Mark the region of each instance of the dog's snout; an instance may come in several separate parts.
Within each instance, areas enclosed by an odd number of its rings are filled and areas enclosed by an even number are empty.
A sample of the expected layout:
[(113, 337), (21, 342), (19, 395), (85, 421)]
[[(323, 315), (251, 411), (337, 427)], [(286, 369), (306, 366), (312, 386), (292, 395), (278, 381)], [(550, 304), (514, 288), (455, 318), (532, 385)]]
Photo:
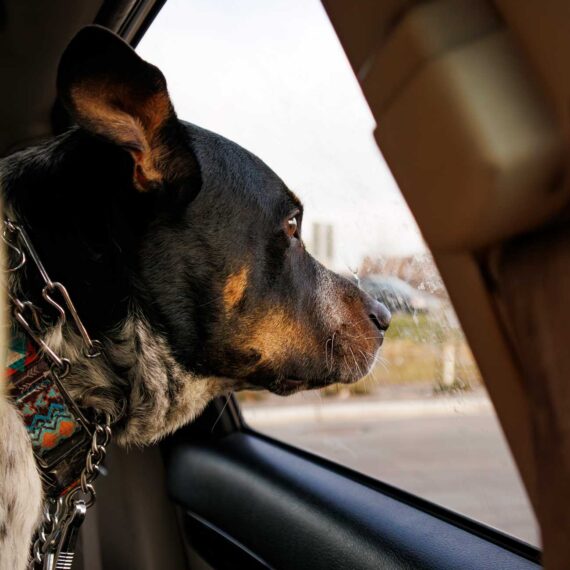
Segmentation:
[(369, 318), (370, 318), (379, 331), (384, 332), (388, 329), (391, 321), (391, 314), (384, 304), (374, 299), (370, 299), (368, 303)]

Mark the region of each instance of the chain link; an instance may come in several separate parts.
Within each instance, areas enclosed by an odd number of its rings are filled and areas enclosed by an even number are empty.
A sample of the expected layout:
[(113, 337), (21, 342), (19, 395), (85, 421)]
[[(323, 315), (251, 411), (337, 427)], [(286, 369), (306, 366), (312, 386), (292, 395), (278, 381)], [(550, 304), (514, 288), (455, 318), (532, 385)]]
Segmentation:
[[(78, 484), (65, 495), (58, 498), (45, 498), (41, 522), (32, 545), (32, 556), (28, 569), (33, 570), (39, 567), (49, 569), (57, 567), (57, 552), (77, 514), (92, 506), (96, 500), (96, 492), (93, 484), (100, 472), (100, 467), (105, 458), (112, 435), (111, 428), (111, 416), (107, 413), (98, 415), (92, 425), (92, 436)], [(89, 358), (98, 358), (102, 352), (102, 346), (99, 341), (91, 339), (79, 316), (65, 287), (60, 283), (52, 281), (46, 271), (24, 229), (13, 221), (5, 220), (2, 238), (10, 250), (17, 256), (16, 263), (6, 271), (12, 274), (22, 269), (31, 258), (45, 284), (41, 292), (44, 300), (56, 310), (58, 316), (55, 325), (63, 325), (66, 321), (66, 308), (83, 340), (83, 354)], [(61, 381), (71, 371), (71, 362), (54, 352), (43, 340), (45, 330), (41, 323), (40, 309), (27, 300), (23, 301), (10, 294), (16, 320), (39, 346), (52, 362), (50, 373), (55, 382), (61, 386)], [(64, 303), (59, 303), (53, 298), (53, 293), (58, 293)], [(30, 312), (32, 319), (30, 323), (25, 317), (26, 311)], [(73, 557), (73, 551), (66, 550), (65, 555)], [(83, 521), (82, 517), (77, 526)]]
[(42, 564), (45, 552), (52, 538), (60, 528), (65, 509), (64, 498), (61, 497), (57, 499), (49, 498), (44, 502), (42, 522), (37, 532), (37, 536), (32, 547), (32, 559), (28, 567), (30, 570), (34, 570), (38, 564)]
[(105, 459), (107, 447), (110, 442), (112, 436), (111, 425), (111, 418), (109, 414), (104, 414), (104, 418), (102, 422), (95, 425), (91, 445), (86, 457), (86, 461), (80, 477), (80, 488), (85, 498), (85, 502), (87, 509), (95, 503), (96, 495), (93, 483), (100, 474), (100, 465)]

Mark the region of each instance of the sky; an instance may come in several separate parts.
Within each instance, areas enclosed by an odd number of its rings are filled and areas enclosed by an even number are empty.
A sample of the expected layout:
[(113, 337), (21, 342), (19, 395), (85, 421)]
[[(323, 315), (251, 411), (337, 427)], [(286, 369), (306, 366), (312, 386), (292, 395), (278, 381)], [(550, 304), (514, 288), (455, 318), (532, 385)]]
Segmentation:
[(311, 250), (313, 222), (332, 224), (334, 235), (334, 269), (357, 268), (364, 256), (404, 255), (423, 251), (425, 246), (412, 216), (373, 138), (375, 123), (346, 57), (319, 0), (168, 0), (164, 7), (138, 47), (138, 54), (159, 67), (166, 76), (171, 97), (179, 117), (225, 136), (256, 154), (270, 166), (301, 199), (305, 206), (303, 234)]

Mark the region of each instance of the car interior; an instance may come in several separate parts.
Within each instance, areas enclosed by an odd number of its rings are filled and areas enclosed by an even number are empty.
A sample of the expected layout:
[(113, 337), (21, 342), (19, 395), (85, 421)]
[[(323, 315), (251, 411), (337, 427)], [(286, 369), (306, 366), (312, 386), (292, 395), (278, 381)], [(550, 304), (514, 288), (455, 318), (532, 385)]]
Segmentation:
[[(97, 504), (86, 519), (74, 568), (83, 570), (276, 568), (313, 569), (538, 569), (570, 568), (570, 390), (568, 386), (570, 321), (570, 240), (566, 218), (570, 192), (567, 169), (570, 81), (570, 4), (562, 0), (541, 3), (510, 0), (363, 0), (359, 2), (322, 1), (378, 125), (374, 136), (432, 252), (474, 354), (541, 528), (542, 549), (402, 490), (257, 432), (246, 424), (235, 397), (213, 401), (199, 419), (153, 448), (126, 452), (114, 447), (107, 458), (108, 475), (97, 480)], [(107, 27), (136, 47), (166, 0), (91, 0), (36, 2), (1, 0), (0, 5), (0, 58), (2, 73), (0, 152), (3, 156), (63, 131), (70, 123), (56, 102), (55, 77), (59, 56), (75, 32), (91, 22)]]

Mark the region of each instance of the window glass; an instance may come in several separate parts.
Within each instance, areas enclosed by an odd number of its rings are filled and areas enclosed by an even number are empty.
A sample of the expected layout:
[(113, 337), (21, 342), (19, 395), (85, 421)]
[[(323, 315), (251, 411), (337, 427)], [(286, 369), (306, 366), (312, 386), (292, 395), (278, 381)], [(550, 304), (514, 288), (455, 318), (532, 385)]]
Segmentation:
[(282, 398), (261, 392), (239, 394), (245, 419), (253, 428), (416, 494), (537, 545), (538, 532), (528, 500), (467, 343), (430, 254), (394, 180), (373, 139), (374, 121), (324, 10), (317, 0), (243, 0), (239, 2), (200, 0), (169, 0), (139, 47), (140, 54), (164, 70), (178, 116), (224, 135), (252, 151), (270, 165), (305, 203), (304, 238), (310, 251), (327, 266), (343, 274), (357, 274), (362, 287), (388, 304), (394, 317), (380, 358), (371, 373), (360, 383)]

